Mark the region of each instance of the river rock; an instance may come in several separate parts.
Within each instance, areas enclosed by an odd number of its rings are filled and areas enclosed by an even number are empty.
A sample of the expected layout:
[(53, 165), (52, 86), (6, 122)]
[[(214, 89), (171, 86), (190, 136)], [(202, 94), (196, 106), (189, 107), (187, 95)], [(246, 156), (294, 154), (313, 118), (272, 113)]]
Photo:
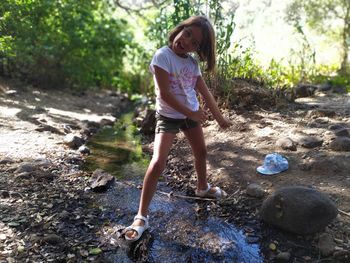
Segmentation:
[(297, 139), (297, 143), (306, 148), (313, 148), (317, 147), (322, 146), (323, 142), (323, 140), (321, 138), (312, 136), (308, 136), (304, 135), (305, 136), (299, 136)]
[(1, 159), (0, 160), (0, 165), (7, 164), (15, 163), (14, 162), (14, 160), (10, 159), (12, 158), (6, 157)]
[(70, 133), (65, 136), (64, 141), (65, 145), (73, 149), (76, 149), (80, 147), (84, 142), (84, 140), (80, 137), (74, 134)]
[(114, 182), (115, 178), (111, 175), (107, 173), (101, 169), (96, 169), (93, 173), (89, 181), (90, 181), (90, 184), (93, 191), (98, 192), (103, 192), (107, 190), (110, 185)]
[(350, 151), (350, 138), (341, 136), (337, 137), (330, 143), (330, 148), (334, 151)]
[(260, 198), (264, 196), (266, 192), (265, 191), (262, 187), (262, 186), (256, 183), (252, 183), (248, 185), (246, 191), (247, 195), (258, 198)]
[(314, 189), (298, 186), (291, 186), (278, 189), (263, 202), (261, 210), (261, 216), (264, 221), (270, 224), (290, 232), (302, 235), (311, 234), (322, 230), (337, 216), (337, 208), (328, 196), (321, 192)]
[(82, 154), (88, 154), (86, 155), (90, 154), (90, 149), (85, 145), (83, 145), (79, 147), (78, 151)]
[(277, 140), (276, 145), (277, 146), (285, 150), (297, 151), (295, 150), (297, 150), (297, 146), (295, 142), (291, 139), (287, 137), (285, 138), (281, 138)]

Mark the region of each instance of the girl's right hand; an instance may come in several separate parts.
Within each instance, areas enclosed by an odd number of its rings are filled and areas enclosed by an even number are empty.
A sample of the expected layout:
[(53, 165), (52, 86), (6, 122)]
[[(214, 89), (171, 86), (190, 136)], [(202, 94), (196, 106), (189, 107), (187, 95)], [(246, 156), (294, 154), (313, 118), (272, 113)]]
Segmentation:
[(191, 119), (198, 122), (202, 123), (206, 121), (207, 119), (206, 113), (201, 109), (197, 110), (199, 111), (192, 111), (191, 115), (188, 117)]

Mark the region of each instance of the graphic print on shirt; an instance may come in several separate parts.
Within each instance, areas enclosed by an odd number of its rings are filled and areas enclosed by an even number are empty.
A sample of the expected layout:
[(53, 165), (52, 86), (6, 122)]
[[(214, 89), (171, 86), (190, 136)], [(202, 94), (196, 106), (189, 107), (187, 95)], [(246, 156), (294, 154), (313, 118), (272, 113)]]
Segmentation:
[(187, 92), (193, 89), (194, 89), (196, 83), (197, 77), (192, 70), (191, 70), (186, 66), (184, 66), (180, 71), (179, 73), (173, 72), (175, 73), (170, 73), (170, 88), (172, 89), (173, 93), (174, 94), (185, 95), (187, 90)]

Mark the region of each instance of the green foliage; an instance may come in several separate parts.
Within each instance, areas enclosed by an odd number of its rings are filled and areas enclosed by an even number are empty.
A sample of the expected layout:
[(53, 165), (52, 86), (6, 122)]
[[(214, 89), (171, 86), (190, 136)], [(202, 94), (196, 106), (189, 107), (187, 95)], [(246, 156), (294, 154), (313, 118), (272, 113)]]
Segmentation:
[(342, 57), (340, 63), (340, 69), (339, 73), (344, 74), (349, 73), (348, 54), (350, 42), (349, 43), (350, 35), (350, 0), (310, 0), (306, 1), (302, 0), (293, 0), (288, 6), (286, 10), (286, 20), (289, 22), (299, 31), (303, 24), (308, 25), (310, 28), (315, 30), (323, 35), (328, 36), (328, 39), (338, 44), (342, 47)]
[(71, 86), (79, 88), (97, 87), (110, 87), (116, 85), (120, 79), (120, 73), (123, 68), (122, 58), (125, 53), (125, 46), (132, 40), (132, 36), (127, 30), (127, 25), (125, 21), (112, 18), (109, 15), (107, 6), (101, 1), (69, 0), (52, 1), (46, 0), (25, 0), (21, 1), (11, 0), (3, 0), (0, 7), (0, 29), (1, 33), (0, 40), (0, 58), (4, 68), (2, 73), (17, 77), (28, 79), (32, 82), (46, 86)]

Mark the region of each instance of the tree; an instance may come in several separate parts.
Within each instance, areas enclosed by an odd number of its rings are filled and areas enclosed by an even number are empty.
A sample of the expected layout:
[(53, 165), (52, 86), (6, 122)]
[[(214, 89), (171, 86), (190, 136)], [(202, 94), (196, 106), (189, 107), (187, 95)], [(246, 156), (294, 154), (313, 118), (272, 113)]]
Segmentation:
[(339, 72), (344, 74), (349, 72), (349, 64), (348, 64), (350, 40), (350, 0), (310, 0), (306, 1), (302, 0), (292, 0), (287, 9), (287, 20), (293, 23), (296, 28), (300, 27), (301, 21), (304, 20), (307, 25), (318, 32), (332, 37), (341, 44), (342, 50), (342, 57)]

